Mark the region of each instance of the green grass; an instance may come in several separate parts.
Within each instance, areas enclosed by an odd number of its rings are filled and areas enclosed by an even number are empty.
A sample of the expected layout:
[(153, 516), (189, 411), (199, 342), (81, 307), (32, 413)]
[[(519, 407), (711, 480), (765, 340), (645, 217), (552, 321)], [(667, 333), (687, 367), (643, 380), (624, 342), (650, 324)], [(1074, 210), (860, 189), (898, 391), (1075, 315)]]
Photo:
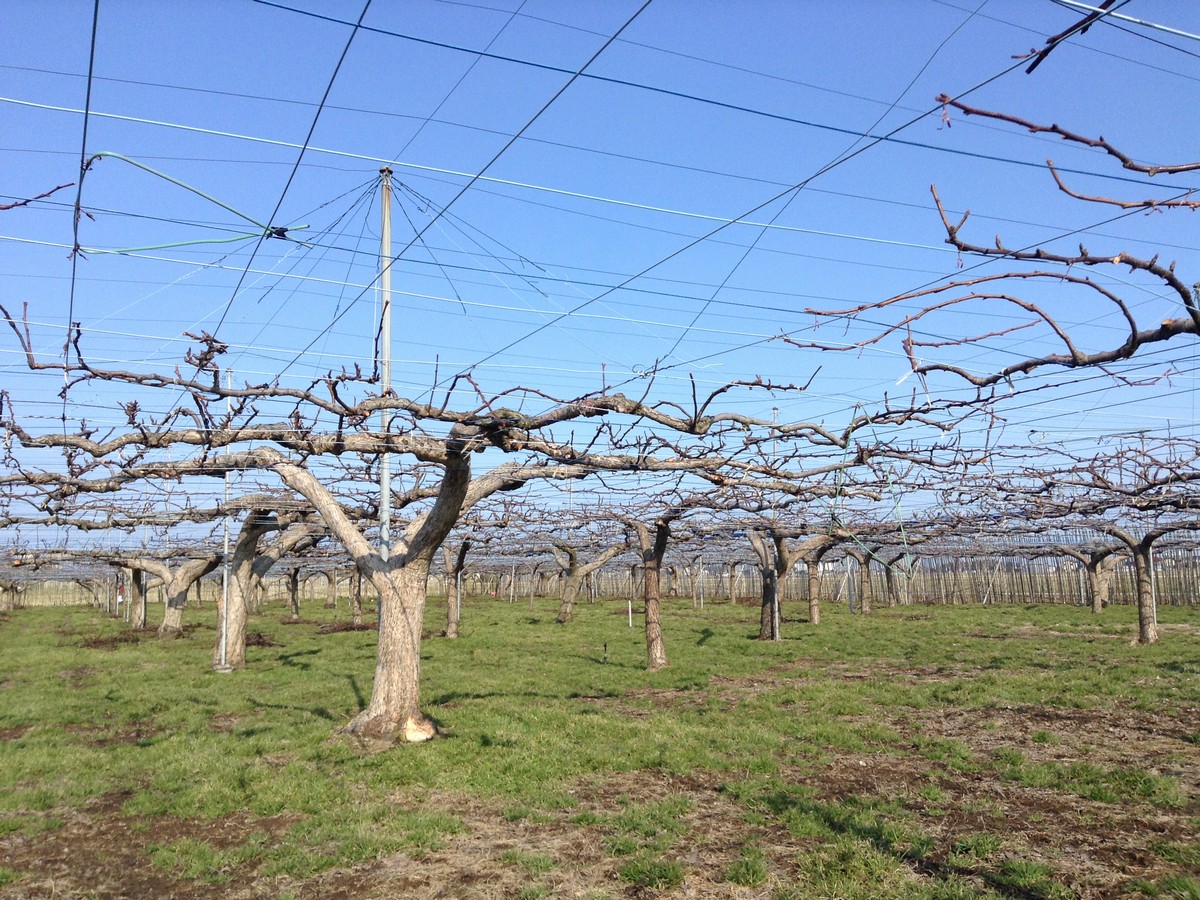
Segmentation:
[(531, 876), (535, 877), (544, 874), (554, 868), (555, 864), (554, 858), (545, 854), (529, 854), (514, 850), (508, 850), (501, 854), (500, 858), (502, 862), (516, 866)]
[(756, 847), (745, 847), (742, 852), (740, 858), (730, 865), (725, 874), (725, 879), (730, 882), (745, 887), (756, 887), (765, 883), (769, 873), (769, 867), (763, 851)]
[[(1144, 649), (1122, 640), (1099, 640), (1091, 613), (1072, 607), (927, 608), (928, 618), (860, 617), (829, 607), (819, 629), (788, 622), (781, 644), (757, 642), (757, 609), (716, 603), (694, 611), (688, 601), (667, 602), (664, 623), (671, 668), (647, 674), (643, 634), (624, 625), (623, 604), (578, 604), (570, 626), (554, 625), (555, 600), (513, 604), (468, 598), (459, 640), (429, 639), (423, 644), (423, 704), (446, 738), (369, 756), (335, 735), (370, 696), (375, 636), (368, 631), (317, 635), (312, 626), (284, 626), (275, 608), (250, 623), (279, 646), (250, 647), (247, 670), (224, 676), (211, 673), (212, 610), (188, 611), (189, 632), (179, 641), (117, 640), (125, 626), (87, 609), (29, 609), (0, 622), (0, 841), (57, 827), (71, 813), (105, 798), (134, 820), (199, 822), (195, 837), (155, 843), (153, 864), (180, 880), (221, 881), (249, 873), (300, 878), (397, 852), (419, 856), (443, 848), (471, 825), (438, 805), (438, 797), (466, 796), (518, 828), (558, 821), (592, 832), (624, 883), (657, 890), (683, 883), (687, 843), (698, 812), (689, 796), (628, 797), (603, 809), (579, 806), (579, 790), (631, 772), (653, 780), (710, 772), (744, 813), (745, 850), (716, 875), (734, 884), (759, 888), (771, 875), (753, 829), (781, 825), (798, 845), (796, 896), (987, 896), (988, 889), (1060, 897), (1055, 871), (1000, 854), (1004, 834), (985, 831), (997, 810), (979, 808), (971, 832), (939, 845), (932, 829), (946, 812), (968, 808), (947, 786), (957, 779), (1004, 778), (1012, 789), (1049, 789), (1083, 802), (1174, 810), (1189, 802), (1184, 786), (1169, 776), (1072, 757), (1070, 732), (1032, 731), (1029, 745), (978, 751), (966, 739), (924, 733), (917, 723), (930, 710), (991, 712), (1021, 708), (1172, 711), (1200, 706), (1200, 678), (1177, 661), (1200, 654), (1200, 638), (1180, 631)], [(824, 776), (852, 763), (869, 784), (876, 761), (903, 760), (921, 770), (924, 782), (905, 791), (827, 795)], [(1195, 844), (1155, 844), (1155, 853), (1183, 881), (1146, 883), (1177, 891), (1196, 875)], [(512, 851), (500, 860), (536, 877), (561, 861)], [(230, 818), (245, 822), (242, 832), (221, 841), (207, 840), (202, 825)], [(1106, 609), (1103, 626), (1132, 633), (1133, 610)], [(1162, 618), (1200, 625), (1200, 611), (1170, 607)], [(916, 880), (914, 870), (950, 857), (954, 865)], [(883, 667), (917, 667), (929, 677), (891, 677)], [(431, 602), (427, 627), (438, 631), (442, 608)], [(1069, 636), (1033, 640), (1030, 627)], [(737, 678), (756, 683), (753, 691), (728, 688)], [(305, 617), (327, 618), (323, 609), (305, 608)], [(1052, 750), (1055, 761), (1030, 761)]]

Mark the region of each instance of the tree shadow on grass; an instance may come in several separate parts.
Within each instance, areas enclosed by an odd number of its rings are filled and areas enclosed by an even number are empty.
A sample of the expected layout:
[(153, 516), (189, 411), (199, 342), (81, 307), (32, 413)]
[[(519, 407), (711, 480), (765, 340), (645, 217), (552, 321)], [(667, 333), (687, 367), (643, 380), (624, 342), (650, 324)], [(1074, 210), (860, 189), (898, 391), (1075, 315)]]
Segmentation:
[(979, 879), (1002, 896), (1014, 900), (1041, 900), (1057, 896), (1062, 885), (1048, 878), (1039, 878), (1032, 884), (1015, 883), (1017, 879), (998, 871), (983, 871), (978, 867), (963, 867), (934, 859), (914, 842), (912, 846), (891, 832), (881, 810), (875, 809), (869, 801), (857, 801), (853, 796), (842, 802), (827, 802), (785, 790), (778, 790), (763, 795), (760, 800), (775, 815), (785, 820), (793, 815), (814, 820), (834, 834), (862, 840), (883, 854), (932, 879), (971, 878)]

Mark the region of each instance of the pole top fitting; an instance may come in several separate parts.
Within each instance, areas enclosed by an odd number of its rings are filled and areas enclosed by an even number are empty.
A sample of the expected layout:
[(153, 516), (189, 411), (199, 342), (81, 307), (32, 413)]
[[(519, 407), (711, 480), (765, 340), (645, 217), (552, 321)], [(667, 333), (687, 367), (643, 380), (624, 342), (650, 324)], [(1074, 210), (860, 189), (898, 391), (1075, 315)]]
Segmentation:
[(393, 175), (393, 171), (390, 166), (382, 166), (378, 172), (385, 177)]

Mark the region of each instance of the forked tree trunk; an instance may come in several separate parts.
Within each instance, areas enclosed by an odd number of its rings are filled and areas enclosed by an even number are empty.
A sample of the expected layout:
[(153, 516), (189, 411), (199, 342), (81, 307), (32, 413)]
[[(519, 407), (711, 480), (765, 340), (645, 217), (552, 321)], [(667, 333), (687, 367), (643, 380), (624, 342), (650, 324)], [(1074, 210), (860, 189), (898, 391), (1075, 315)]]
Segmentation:
[(217, 634), (213, 656), (213, 668), (221, 669), (222, 663), (222, 650), (224, 645), (224, 666), (233, 669), (245, 668), (245, 645), (249, 595), (253, 588), (253, 567), (257, 553), (258, 541), (271, 527), (264, 524), (267, 514), (265, 510), (251, 509), (248, 514), (235, 542), (227, 595), (221, 597), (217, 605)]
[(166, 597), (163, 620), (158, 630), (159, 637), (171, 637), (179, 635), (182, 631), (182, 618), (188, 595), (193, 584), (199, 585), (201, 578), (216, 568), (220, 561), (220, 557), (214, 554), (208, 557), (192, 560), (178, 567), (173, 571), (164, 565), (159, 575), (163, 580)]
[(781, 584), (798, 558), (794, 548), (789, 547), (785, 537), (773, 531), (762, 533), (752, 529), (747, 535), (758, 561), (762, 587), (759, 640), (770, 641), (782, 641), (781, 630), (782, 617), (781, 600)]
[(1102, 531), (1118, 539), (1130, 552), (1135, 566), (1138, 618), (1138, 637), (1136, 643), (1147, 646), (1159, 640), (1154, 582), (1152, 551), (1154, 542), (1169, 532), (1171, 529), (1152, 530), (1139, 539), (1133, 534), (1115, 526), (1107, 525), (1099, 527)]
[(558, 624), (565, 624), (571, 621), (573, 614), (573, 607), (585, 583), (589, 583), (589, 597), (591, 576), (606, 563), (629, 550), (631, 546), (627, 543), (606, 549), (585, 564), (580, 564), (578, 560), (578, 550), (561, 542), (550, 549), (563, 570), (563, 583), (559, 610), (556, 619)]
[(870, 564), (871, 554), (863, 550), (848, 550), (847, 555), (855, 560), (857, 567), (859, 602), (860, 612), (866, 614), (872, 613), (872, 600), (871, 596), (872, 590), (870, 578)]

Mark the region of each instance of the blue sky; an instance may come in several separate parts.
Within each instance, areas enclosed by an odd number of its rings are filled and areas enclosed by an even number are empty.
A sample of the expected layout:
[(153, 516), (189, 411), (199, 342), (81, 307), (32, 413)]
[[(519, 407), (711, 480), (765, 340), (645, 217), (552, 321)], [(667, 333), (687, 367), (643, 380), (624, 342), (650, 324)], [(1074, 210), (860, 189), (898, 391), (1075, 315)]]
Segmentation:
[[(626, 2), (372, 2), (351, 40), (362, 2), (161, 3), (100, 0), (86, 151), (117, 153), (220, 201), (224, 207), (114, 156), (98, 161), (84, 183), (79, 242), (91, 251), (71, 269), (73, 188), (0, 216), (1, 301), (14, 312), (27, 302), (35, 344), (48, 357), (60, 352), (67, 318), (81, 322), (92, 360), (144, 371), (172, 367), (187, 346), (184, 331), (216, 330), (238, 378), (303, 383), (340, 366), (370, 365), (378, 319), (378, 167), (395, 169), (394, 250), (426, 231), (393, 265), (395, 386), (415, 397), (467, 370), (489, 396), (520, 384), (565, 400), (613, 383), (638, 394), (657, 365), (652, 397), (685, 402), (692, 388), (751, 378), (810, 385), (804, 393), (726, 395), (724, 409), (840, 427), (854, 413), (916, 388), (897, 336), (858, 353), (789, 348), (776, 335), (839, 346), (868, 339), (897, 316), (894, 312), (856, 321), (813, 313), (854, 307), (962, 274), (930, 199), (931, 184), (956, 216), (970, 208), (968, 239), (1131, 253), (1173, 260), (1187, 284), (1200, 279), (1194, 214), (1127, 214), (1063, 197), (1043, 166), (1050, 156), (1081, 191), (1133, 198), (1170, 196), (1197, 183), (1197, 176), (1149, 179), (1124, 173), (1101, 153), (955, 114), (946, 124), (933, 98), (970, 92), (967, 102), (1110, 140), (1141, 161), (1180, 163), (1198, 156), (1192, 117), (1200, 99), (1200, 42), (1131, 23), (1099, 24), (1059, 46), (1031, 76), (1015, 60), (1082, 15), (1050, 0), (807, 2)], [(5, 2), (6, 52), (0, 70), (0, 199), (5, 204), (77, 179), (82, 139), (93, 4)], [(1144, 429), (1195, 434), (1195, 344), (1186, 337), (1122, 366), (1131, 379), (1172, 374), (1140, 388), (1092, 371), (1023, 380), (1002, 405), (1003, 441), (1084, 441)], [(1053, 284), (1015, 286), (1045, 307), (1088, 349), (1120, 342), (1121, 317), (1081, 292)], [(58, 427), (60, 377), (27, 373), (12, 337), (0, 339), (0, 371), (19, 413), (36, 427)], [(1043, 327), (954, 348), (929, 349), (982, 373), (1057, 346)], [(930, 342), (991, 333), (1028, 320), (1000, 303), (950, 309), (920, 324)], [(1144, 328), (1181, 311), (1163, 287), (1115, 268), (1091, 274), (1127, 298)], [(1200, 34), (1200, 6), (1135, 0), (1121, 13)], [(73, 392), (71, 414), (95, 424), (120, 423), (119, 392), (89, 387)], [(308, 229), (259, 245), (252, 221)], [(935, 396), (952, 396), (964, 386), (948, 377), (927, 385)], [(981, 424), (968, 424), (962, 439), (982, 441)], [(861, 153), (813, 178), (850, 149)]]

